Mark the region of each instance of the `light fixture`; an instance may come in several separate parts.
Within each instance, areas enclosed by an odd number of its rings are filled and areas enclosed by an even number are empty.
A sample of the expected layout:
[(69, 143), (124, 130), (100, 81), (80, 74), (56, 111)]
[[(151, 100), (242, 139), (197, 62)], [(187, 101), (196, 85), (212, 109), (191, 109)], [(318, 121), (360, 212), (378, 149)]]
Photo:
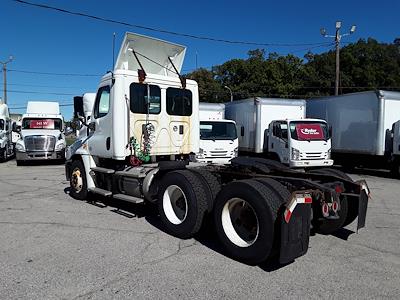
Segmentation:
[(356, 26), (354, 25), (353, 24), (350, 30), (350, 34), (353, 34), (356, 30)]
[(322, 36), (326, 36), (327, 33), (325, 28), (321, 28), (320, 31), (320, 32)]
[(336, 29), (340, 29), (341, 27), (341, 21), (336, 21)]

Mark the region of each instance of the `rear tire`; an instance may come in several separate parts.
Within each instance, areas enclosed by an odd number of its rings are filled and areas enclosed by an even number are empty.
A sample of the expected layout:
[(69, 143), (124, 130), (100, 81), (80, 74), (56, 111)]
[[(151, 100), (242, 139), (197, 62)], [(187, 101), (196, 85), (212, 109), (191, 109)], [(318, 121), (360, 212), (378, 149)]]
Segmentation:
[[(357, 206), (358, 202), (352, 201), (349, 202), (346, 196), (340, 196), (340, 210), (338, 211), (339, 219), (333, 220), (326, 219), (322, 220), (313, 220), (313, 226), (318, 233), (326, 235), (331, 234), (352, 222), (357, 217), (358, 211), (358, 207), (356, 207), (355, 216), (354, 215), (354, 206)], [(347, 174), (339, 170), (328, 168), (313, 170), (312, 173), (335, 176), (347, 180), (354, 182)], [(320, 215), (318, 211), (318, 213), (314, 213), (314, 217)], [(351, 221), (350, 222), (346, 224), (347, 221)]]
[(162, 222), (170, 233), (175, 236), (183, 239), (190, 238), (200, 230), (202, 224), (204, 215), (207, 209), (207, 200), (208, 190), (204, 183), (200, 181), (197, 175), (188, 170), (180, 170), (166, 173), (161, 180), (158, 196), (158, 208), (160, 216)]
[(209, 201), (208, 204), (208, 212), (211, 212), (213, 208), (216, 197), (220, 191), (221, 189), (221, 185), (216, 177), (210, 172), (206, 170), (197, 168), (192, 168), (194, 169), (190, 169), (190, 171), (194, 172), (203, 182), (208, 188), (209, 193), (209, 197), (207, 197)]
[(218, 237), (229, 255), (235, 259), (251, 265), (255, 265), (264, 261), (273, 253), (274, 239), (274, 229), (278, 214), (282, 201), (271, 188), (255, 180), (241, 180), (232, 182), (223, 187), (216, 200), (214, 211), (214, 220)]
[(70, 196), (78, 200), (86, 200), (88, 195), (88, 193), (86, 177), (85, 169), (83, 164), (80, 160), (76, 160), (72, 162), (70, 170), (71, 171), (70, 176)]

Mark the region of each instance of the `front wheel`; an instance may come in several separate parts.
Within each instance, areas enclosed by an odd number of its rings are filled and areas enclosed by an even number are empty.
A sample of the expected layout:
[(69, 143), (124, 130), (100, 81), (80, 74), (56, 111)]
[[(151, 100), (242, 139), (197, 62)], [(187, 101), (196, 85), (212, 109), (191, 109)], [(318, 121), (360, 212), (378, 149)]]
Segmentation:
[(70, 175), (70, 195), (74, 198), (78, 200), (84, 200), (86, 199), (88, 194), (86, 176), (85, 169), (83, 164), (80, 160), (76, 160), (72, 162), (70, 170), (71, 170)]

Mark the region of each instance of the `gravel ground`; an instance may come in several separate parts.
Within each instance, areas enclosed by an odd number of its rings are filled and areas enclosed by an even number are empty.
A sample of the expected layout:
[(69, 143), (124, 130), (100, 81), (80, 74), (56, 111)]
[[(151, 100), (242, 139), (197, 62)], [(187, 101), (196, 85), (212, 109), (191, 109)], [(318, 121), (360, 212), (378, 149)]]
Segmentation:
[(326, 236), (318, 235), (311, 237), (308, 253), (293, 263), (280, 268), (268, 266), (248, 266), (224, 256), (211, 230), (198, 239), (180, 240), (162, 231), (157, 218), (134, 205), (114, 202), (106, 206), (100, 203), (96, 205), (74, 200), (69, 196), (62, 165), (29, 166), (17, 167), (14, 160), (0, 165), (0, 299), (149, 299), (204, 298), (223, 299), (234, 298), (247, 299), (284, 298), (343, 298), (347, 299), (398, 298), (400, 291), (399, 279), (400, 275), (400, 181), (385, 177), (383, 173), (351, 174), (354, 179), (366, 178), (372, 192), (372, 199), (369, 203), (366, 228), (355, 234), (355, 222), (335, 235)]

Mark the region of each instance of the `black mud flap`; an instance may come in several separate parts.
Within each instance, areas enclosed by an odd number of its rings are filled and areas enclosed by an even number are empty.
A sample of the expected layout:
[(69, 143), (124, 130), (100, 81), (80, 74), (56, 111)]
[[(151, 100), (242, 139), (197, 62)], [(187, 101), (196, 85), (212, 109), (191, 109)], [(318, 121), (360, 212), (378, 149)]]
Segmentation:
[(366, 191), (364, 190), (362, 190), (360, 196), (359, 195), (358, 216), (357, 231), (360, 229), (365, 227), (366, 218), (368, 202), (368, 196)]
[(288, 263), (294, 260), (294, 259), (303, 255), (307, 252), (309, 244), (310, 230), (311, 205), (303, 204), (298, 204), (292, 214), (288, 224), (282, 217), (281, 224), (281, 242), (280, 249), (279, 262), (282, 264)]

